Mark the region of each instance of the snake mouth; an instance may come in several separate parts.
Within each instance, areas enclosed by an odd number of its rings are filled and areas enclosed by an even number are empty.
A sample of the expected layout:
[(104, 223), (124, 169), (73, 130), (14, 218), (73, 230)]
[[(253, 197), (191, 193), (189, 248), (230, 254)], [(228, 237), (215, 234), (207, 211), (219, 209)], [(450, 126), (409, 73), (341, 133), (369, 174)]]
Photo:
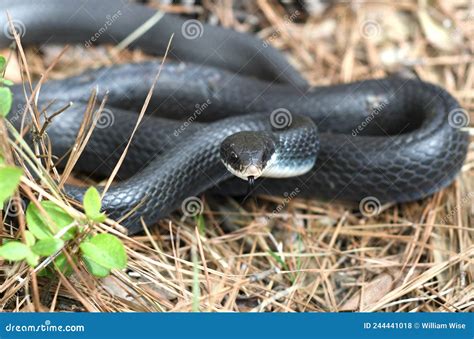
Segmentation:
[(260, 167), (256, 165), (248, 165), (247, 167), (243, 168), (236, 169), (230, 165), (224, 162), (224, 164), (229, 172), (238, 177), (244, 180), (251, 182), (253, 182), (263, 174), (263, 169)]
[(263, 169), (255, 165), (248, 165), (242, 172), (242, 176), (246, 178), (248, 181), (251, 176), (254, 180), (255, 179), (259, 177), (263, 174)]

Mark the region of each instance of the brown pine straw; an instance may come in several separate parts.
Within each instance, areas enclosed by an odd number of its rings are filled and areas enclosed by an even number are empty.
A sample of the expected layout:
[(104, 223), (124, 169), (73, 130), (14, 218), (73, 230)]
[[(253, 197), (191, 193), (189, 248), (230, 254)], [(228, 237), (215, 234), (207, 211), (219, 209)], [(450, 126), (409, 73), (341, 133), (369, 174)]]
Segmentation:
[[(380, 214), (368, 218), (352, 206), (293, 198), (276, 214), (272, 212), (282, 203), (282, 197), (264, 196), (242, 203), (231, 198), (217, 200), (210, 196), (201, 197), (204, 202), (203, 222), (177, 213), (156, 225), (144, 225), (144, 234), (128, 238), (116, 220), (110, 220), (87, 231), (92, 232), (111, 232), (124, 240), (129, 258), (128, 270), (115, 272), (104, 280), (91, 277), (81, 263), (75, 265), (72, 277), (59, 276), (53, 281), (36, 276), (39, 269), (33, 270), (24, 264), (0, 262), (0, 309), (4, 311), (99, 311), (112, 312), (135, 311), (192, 311), (197, 305), (200, 311), (268, 312), (333, 311), (469, 312), (474, 309), (473, 261), (474, 255), (473, 226), (474, 204), (474, 144), (471, 143), (467, 159), (459, 176), (451, 186), (424, 200), (407, 204), (383, 206)], [(342, 2), (329, 5), (315, 1), (315, 9), (307, 18), (290, 6), (285, 8), (273, 0), (250, 2), (236, 10), (231, 1), (204, 1), (204, 7), (163, 6), (153, 0), (151, 6), (175, 13), (197, 13), (202, 19), (217, 18), (222, 25), (242, 31), (257, 31), (260, 37), (285, 52), (292, 62), (313, 85), (325, 85), (384, 76), (395, 73), (422, 78), (442, 85), (457, 98), (470, 115), (471, 125), (465, 129), (474, 135), (474, 8), (471, 0), (450, 1)], [(6, 77), (18, 81), (26, 81), (28, 104), (24, 112), (35, 118), (36, 128), (41, 131), (38, 118), (44, 108), (36, 107), (36, 97), (41, 94), (41, 84), (48, 79), (64, 78), (89, 68), (151, 58), (138, 51), (116, 51), (112, 45), (86, 49), (81, 46), (47, 47), (41, 55), (33, 47), (23, 48), (17, 35), (18, 53), (0, 51), (2, 55), (10, 56)], [(73, 168), (95, 125), (93, 117), (103, 106), (92, 92), (84, 124), (77, 141), (78, 151), (69, 155), (69, 164), (62, 174), (56, 171), (46, 133), (35, 149), (44, 156), (32, 161), (37, 168), (44, 168), (44, 183), (36, 183), (28, 172), (22, 180), (21, 191), (37, 204), (39, 196), (56, 202), (74, 216), (83, 215), (58, 190), (66, 180), (82, 181), (74, 177)], [(28, 157), (16, 141), (6, 139), (3, 132), (0, 147), (21, 163)], [(20, 217), (18, 230), (2, 224), (1, 233), (4, 238), (20, 238), (25, 227), (24, 217)], [(78, 250), (79, 238), (66, 246), (65, 252), (70, 259)], [(54, 257), (45, 259), (40, 268), (51, 262)], [(34, 89), (30, 79), (40, 79)], [(48, 116), (55, 114), (46, 109)]]

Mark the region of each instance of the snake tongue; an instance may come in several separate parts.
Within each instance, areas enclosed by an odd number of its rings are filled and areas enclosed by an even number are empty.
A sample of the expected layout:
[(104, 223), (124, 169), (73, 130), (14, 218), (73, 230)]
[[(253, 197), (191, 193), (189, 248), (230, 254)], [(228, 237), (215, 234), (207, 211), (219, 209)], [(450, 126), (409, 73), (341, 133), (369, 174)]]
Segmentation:
[(249, 180), (250, 178), (251, 177), (256, 178), (260, 176), (262, 174), (260, 169), (257, 166), (253, 165), (249, 165), (245, 170), (245, 174)]

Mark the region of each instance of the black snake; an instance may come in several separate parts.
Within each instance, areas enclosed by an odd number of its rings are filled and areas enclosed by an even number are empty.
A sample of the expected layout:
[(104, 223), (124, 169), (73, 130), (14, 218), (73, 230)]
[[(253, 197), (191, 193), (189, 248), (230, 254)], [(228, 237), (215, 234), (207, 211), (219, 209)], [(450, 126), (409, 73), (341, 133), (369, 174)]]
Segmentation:
[[(169, 58), (164, 64), (146, 116), (133, 141), (118, 176), (123, 180), (110, 188), (103, 198), (104, 209), (114, 217), (121, 217), (138, 205), (136, 212), (123, 223), (133, 232), (140, 230), (139, 216), (148, 224), (168, 215), (189, 197), (195, 196), (211, 188), (222, 194), (246, 194), (247, 183), (233, 176), (221, 162), (221, 152), (228, 167), (233, 160), (244, 161), (234, 148), (235, 142), (221, 144), (224, 139), (243, 130), (245, 139), (260, 143), (259, 133), (270, 137), (272, 152), (285, 148), (287, 165), (302, 162), (308, 167), (296, 177), (281, 179), (261, 178), (256, 181), (254, 192), (269, 194), (283, 194), (297, 190), (299, 196), (355, 201), (374, 196), (379, 202), (403, 202), (422, 198), (450, 184), (464, 162), (468, 145), (468, 134), (457, 126), (462, 110), (456, 100), (442, 88), (419, 80), (394, 77), (323, 87), (310, 87), (281, 54), (266, 43), (249, 35), (162, 13), (141, 5), (116, 0), (88, 1), (56, 0), (0, 0), (0, 11), (8, 11), (24, 45), (50, 43), (119, 43), (147, 20), (157, 21), (131, 45), (151, 54), (163, 55), (173, 34)], [(74, 105), (54, 119), (47, 132), (57, 155), (65, 154), (74, 142), (92, 88), (99, 88), (99, 99), (109, 92), (104, 117), (112, 120), (97, 127), (77, 166), (78, 170), (107, 176), (116, 163), (136, 122), (137, 115), (160, 65), (157, 60), (143, 63), (118, 65), (89, 71), (79, 76), (59, 81), (49, 81), (41, 87), (39, 104), (44, 106), (56, 98), (51, 111), (73, 100)], [(0, 48), (12, 44), (6, 16), (1, 14), (0, 25), (5, 30), (0, 38)], [(15, 98), (14, 107), (22, 107), (25, 101), (22, 85), (13, 86)], [(67, 186), (67, 193), (80, 200), (84, 190)], [(268, 161), (272, 156), (255, 151), (251, 156)], [(17, 126), (19, 120), (14, 111), (11, 120)], [(246, 175), (253, 177), (256, 172), (252, 168)]]

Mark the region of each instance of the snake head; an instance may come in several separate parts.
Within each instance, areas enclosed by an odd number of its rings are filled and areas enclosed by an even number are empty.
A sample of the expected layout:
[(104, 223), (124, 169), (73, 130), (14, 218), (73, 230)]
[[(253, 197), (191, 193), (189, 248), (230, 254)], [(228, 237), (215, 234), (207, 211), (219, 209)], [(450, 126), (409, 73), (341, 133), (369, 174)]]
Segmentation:
[(270, 164), (276, 148), (273, 138), (269, 135), (263, 132), (242, 131), (229, 136), (221, 143), (220, 152), (222, 161), (228, 170), (233, 174), (245, 180), (253, 181), (262, 175), (265, 170)]

